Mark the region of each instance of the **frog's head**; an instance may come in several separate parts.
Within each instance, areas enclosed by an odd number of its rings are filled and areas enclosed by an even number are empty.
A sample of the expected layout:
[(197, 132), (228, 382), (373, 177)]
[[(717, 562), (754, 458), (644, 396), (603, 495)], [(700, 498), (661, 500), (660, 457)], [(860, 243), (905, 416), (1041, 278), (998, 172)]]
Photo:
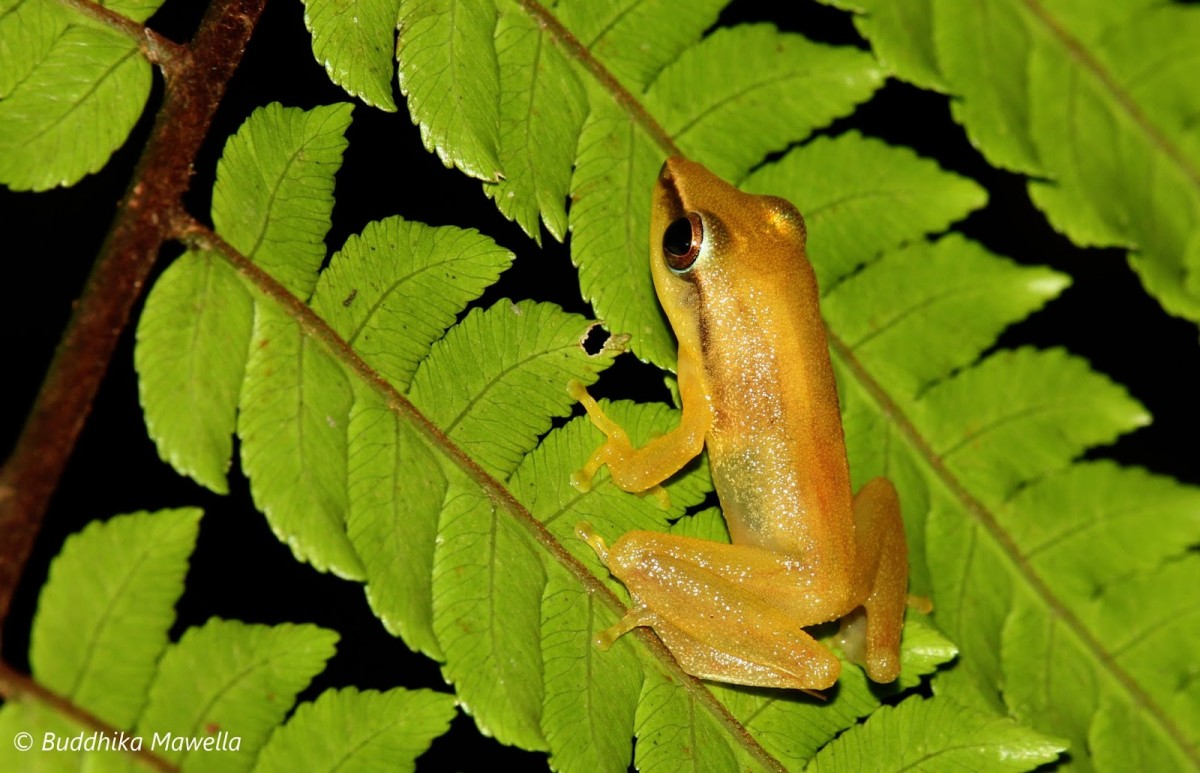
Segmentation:
[(812, 272), (805, 255), (806, 229), (803, 217), (791, 203), (778, 197), (744, 193), (709, 171), (702, 164), (673, 156), (661, 168), (653, 196), (650, 244), (650, 263), (656, 291), (681, 344), (700, 350), (702, 325), (720, 322), (714, 317), (758, 289), (801, 282), (811, 282)]

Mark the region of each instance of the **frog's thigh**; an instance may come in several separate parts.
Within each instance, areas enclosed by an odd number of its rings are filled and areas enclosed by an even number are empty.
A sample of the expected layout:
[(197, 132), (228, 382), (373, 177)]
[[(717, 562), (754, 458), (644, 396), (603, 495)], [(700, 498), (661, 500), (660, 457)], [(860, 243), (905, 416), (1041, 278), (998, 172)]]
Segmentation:
[(868, 590), (861, 609), (843, 620), (841, 635), (843, 649), (851, 660), (862, 664), (871, 678), (878, 682), (890, 682), (899, 675), (899, 648), (907, 597), (908, 564), (905, 538), (897, 494), (891, 483), (886, 478), (875, 478), (867, 483), (854, 498), (858, 568), (864, 575), (859, 579)]
[(841, 665), (833, 654), (804, 631), (803, 626), (834, 619), (820, 593), (813, 593), (797, 563), (771, 551), (649, 532), (629, 532), (612, 545), (608, 557), (609, 568), (634, 595), (637, 605), (654, 613), (652, 625), (684, 669), (697, 676), (741, 684), (806, 689), (825, 689), (837, 681)]
[[(643, 531), (630, 531), (612, 545), (607, 561), (610, 570), (632, 591), (641, 584), (647, 584), (644, 595), (656, 592), (687, 593), (687, 579), (692, 573), (701, 572), (723, 583), (740, 597), (754, 599), (780, 614), (796, 625), (803, 627), (835, 620), (847, 611), (845, 593), (837, 588), (836, 579), (814, 569), (802, 559), (758, 547), (725, 544), (700, 539)], [(677, 591), (673, 584), (684, 586)]]

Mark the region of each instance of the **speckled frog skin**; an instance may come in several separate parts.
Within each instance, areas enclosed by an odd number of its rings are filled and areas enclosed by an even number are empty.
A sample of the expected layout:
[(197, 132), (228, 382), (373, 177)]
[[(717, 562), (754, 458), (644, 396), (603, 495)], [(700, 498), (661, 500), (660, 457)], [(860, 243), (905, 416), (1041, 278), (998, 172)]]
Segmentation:
[(651, 492), (707, 446), (713, 477), (732, 540), (732, 545), (645, 531), (626, 532), (610, 547), (584, 523), (578, 530), (633, 596), (634, 608), (597, 638), (602, 647), (636, 626), (651, 626), (687, 672), (702, 678), (749, 685), (816, 690), (832, 687), (841, 672), (838, 657), (802, 629), (839, 619), (842, 650), (878, 683), (896, 679), (908, 575), (906, 546), (896, 491), (888, 480), (877, 477), (852, 496), (837, 395), (814, 274), (805, 252), (805, 222), (794, 206), (781, 198), (744, 194), (695, 162), (672, 157), (662, 167), (654, 193), (650, 259), (655, 289), (679, 342), (677, 370), (683, 409), (679, 427), (637, 449), (577, 382), (570, 387), (607, 439), (573, 479), (583, 489), (603, 464), (623, 490)]

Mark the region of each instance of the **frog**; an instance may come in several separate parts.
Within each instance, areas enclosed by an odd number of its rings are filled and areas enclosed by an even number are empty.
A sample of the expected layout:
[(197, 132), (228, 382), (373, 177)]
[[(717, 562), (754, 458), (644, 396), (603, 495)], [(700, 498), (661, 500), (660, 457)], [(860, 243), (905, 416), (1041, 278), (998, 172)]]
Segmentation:
[(877, 476), (852, 493), (839, 401), (815, 272), (807, 256), (807, 226), (801, 213), (784, 198), (744, 193), (695, 161), (673, 156), (663, 164), (652, 194), (650, 265), (655, 292), (678, 342), (676, 373), (681, 411), (679, 425), (638, 448), (577, 380), (567, 387), (606, 438), (571, 480), (585, 492), (600, 468), (607, 466), (613, 482), (625, 491), (666, 497), (662, 484), (705, 450), (730, 539), (727, 543), (652, 531), (630, 530), (610, 545), (585, 522), (575, 528), (609, 571), (631, 593), (632, 605), (616, 624), (597, 635), (596, 644), (605, 649), (634, 628), (650, 627), (686, 673), (702, 679), (749, 686), (816, 691), (832, 688), (842, 672), (839, 657), (805, 629), (840, 620), (837, 639), (843, 653), (876, 683), (894, 682), (900, 671), (899, 649), (907, 602), (908, 557), (898, 494), (891, 481)]

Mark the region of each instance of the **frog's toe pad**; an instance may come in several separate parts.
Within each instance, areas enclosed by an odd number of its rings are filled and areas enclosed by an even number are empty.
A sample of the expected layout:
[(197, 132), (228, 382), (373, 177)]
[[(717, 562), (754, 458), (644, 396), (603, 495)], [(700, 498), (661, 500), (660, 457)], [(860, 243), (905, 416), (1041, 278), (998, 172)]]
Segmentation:
[(584, 470), (578, 470), (570, 474), (570, 483), (573, 488), (582, 493), (586, 493), (590, 491), (591, 487), (591, 476)]

